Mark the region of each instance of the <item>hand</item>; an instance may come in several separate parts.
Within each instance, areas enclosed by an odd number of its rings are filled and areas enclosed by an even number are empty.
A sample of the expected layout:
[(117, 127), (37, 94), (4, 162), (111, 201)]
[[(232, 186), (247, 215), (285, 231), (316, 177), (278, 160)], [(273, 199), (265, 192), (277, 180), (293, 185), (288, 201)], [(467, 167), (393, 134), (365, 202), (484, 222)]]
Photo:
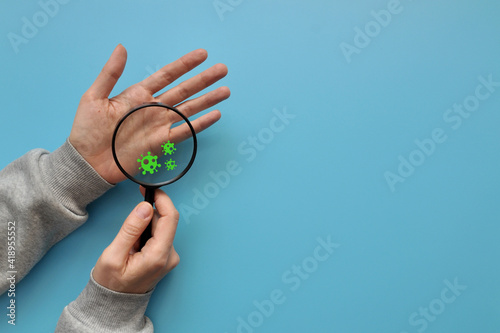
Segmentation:
[[(168, 196), (162, 190), (156, 190), (155, 195), (156, 212), (148, 202), (142, 202), (136, 207), (127, 218), (112, 243), (105, 249), (94, 267), (93, 276), (95, 281), (106, 288), (119, 292), (128, 293), (145, 293), (153, 289), (160, 280), (169, 272), (178, 265), (180, 259), (173, 246), (173, 242), (179, 218), (179, 214)], [(152, 236), (138, 253), (139, 239), (153, 215), (152, 230)]]
[[(191, 100), (187, 99), (215, 83), (227, 75), (227, 67), (222, 64), (218, 64), (164, 92), (155, 97), (156, 93), (205, 61), (207, 57), (207, 52), (201, 49), (190, 52), (179, 59), (164, 67), (143, 81), (131, 86), (115, 97), (108, 99), (109, 95), (123, 72), (126, 62), (127, 54), (125, 48), (120, 44), (115, 49), (96, 80), (83, 96), (79, 104), (69, 139), (72, 144), (91, 166), (108, 182), (114, 184), (120, 182), (126, 178), (118, 168), (113, 159), (111, 146), (112, 134), (119, 119), (128, 111), (137, 105), (149, 102), (158, 102), (169, 105), (174, 106), (186, 116), (190, 117), (217, 104), (231, 96), (228, 87), (221, 87)], [(221, 115), (218, 110), (214, 110), (191, 122), (197, 133), (209, 127), (219, 120)], [(184, 140), (188, 134), (180, 125), (178, 130), (171, 130), (169, 135), (172, 141), (178, 142)]]

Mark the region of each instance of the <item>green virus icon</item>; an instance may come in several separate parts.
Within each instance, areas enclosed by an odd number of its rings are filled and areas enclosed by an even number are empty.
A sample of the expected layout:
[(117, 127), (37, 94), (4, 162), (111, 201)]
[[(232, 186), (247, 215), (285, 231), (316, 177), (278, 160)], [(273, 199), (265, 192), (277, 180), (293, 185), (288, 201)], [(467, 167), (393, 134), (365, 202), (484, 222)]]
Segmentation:
[(166, 144), (165, 141), (161, 146), (163, 149), (163, 153), (164, 151), (165, 155), (172, 155), (176, 149), (175, 147), (174, 149), (174, 143), (172, 143), (169, 141), (168, 140)]
[(140, 162), (141, 166), (140, 165), (139, 170), (142, 169), (142, 174), (145, 175), (147, 171), (151, 174), (158, 171), (157, 168), (161, 167), (161, 164), (157, 163), (157, 156), (152, 156), (150, 151), (146, 156), (141, 155), (141, 159), (138, 159), (137, 162)]
[(167, 169), (170, 170), (174, 170), (177, 166), (173, 160), (171, 159), (165, 163)]

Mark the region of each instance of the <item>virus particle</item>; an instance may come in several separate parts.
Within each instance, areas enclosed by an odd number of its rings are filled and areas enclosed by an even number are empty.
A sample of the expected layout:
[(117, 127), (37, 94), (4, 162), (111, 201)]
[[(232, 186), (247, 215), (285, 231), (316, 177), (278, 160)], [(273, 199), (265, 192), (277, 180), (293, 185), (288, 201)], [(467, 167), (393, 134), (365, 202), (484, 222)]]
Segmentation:
[(157, 163), (157, 156), (152, 156), (150, 151), (146, 156), (141, 155), (141, 159), (136, 160), (142, 165), (139, 168), (139, 170), (142, 169), (142, 174), (145, 175), (147, 171), (151, 174), (158, 171), (157, 168), (161, 167), (161, 164)]
[(174, 143), (172, 143), (169, 141), (168, 140), (166, 144), (165, 141), (161, 146), (163, 149), (163, 153), (164, 151), (165, 155), (172, 155), (176, 149), (175, 147), (174, 149)]
[(173, 160), (171, 159), (165, 163), (166, 168), (169, 170), (174, 170), (177, 166)]

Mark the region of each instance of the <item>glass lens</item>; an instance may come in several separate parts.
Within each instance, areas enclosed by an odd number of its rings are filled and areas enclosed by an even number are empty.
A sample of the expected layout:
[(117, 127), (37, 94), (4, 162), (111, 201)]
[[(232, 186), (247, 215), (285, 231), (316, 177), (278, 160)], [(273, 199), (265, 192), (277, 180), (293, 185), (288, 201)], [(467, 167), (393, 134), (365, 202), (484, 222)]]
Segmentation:
[(168, 182), (181, 175), (188, 166), (194, 152), (194, 140), (191, 135), (186, 139), (186, 133), (191, 133), (187, 123), (175, 112), (165, 107), (155, 105), (141, 108), (129, 114), (122, 122), (116, 132), (114, 145), (117, 161), (126, 173), (135, 181), (139, 183), (153, 186)]

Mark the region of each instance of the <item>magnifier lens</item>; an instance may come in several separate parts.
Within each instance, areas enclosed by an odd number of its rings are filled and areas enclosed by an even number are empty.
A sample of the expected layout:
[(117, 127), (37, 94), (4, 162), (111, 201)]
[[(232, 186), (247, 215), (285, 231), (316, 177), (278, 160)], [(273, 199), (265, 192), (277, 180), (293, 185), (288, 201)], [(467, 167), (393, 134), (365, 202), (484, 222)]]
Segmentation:
[(191, 165), (195, 152), (195, 142), (192, 136), (180, 142), (177, 138), (186, 136), (181, 134), (190, 133), (190, 129), (184, 119), (173, 110), (164, 106), (148, 105), (134, 110), (125, 117), (118, 126), (114, 139), (114, 146), (117, 163), (128, 177), (139, 184), (152, 187), (159, 187), (170, 183), (181, 177)]

